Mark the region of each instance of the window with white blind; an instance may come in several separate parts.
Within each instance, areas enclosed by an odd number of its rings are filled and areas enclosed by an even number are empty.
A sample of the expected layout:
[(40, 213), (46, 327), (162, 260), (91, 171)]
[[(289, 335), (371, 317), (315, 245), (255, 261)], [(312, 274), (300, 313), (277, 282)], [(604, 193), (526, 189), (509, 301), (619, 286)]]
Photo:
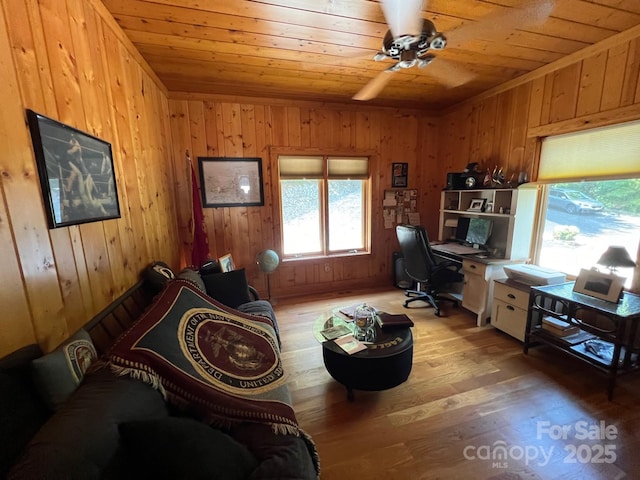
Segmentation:
[(324, 256), (343, 254), (356, 254), (369, 251), (370, 214), (369, 210), (370, 198), (369, 159), (365, 157), (305, 156), (282, 155), (278, 157), (282, 228), (282, 251), (285, 258)]
[[(607, 272), (607, 268), (596, 263), (609, 245), (620, 245), (625, 247), (632, 258), (636, 259), (640, 238), (640, 122), (628, 123), (546, 138), (542, 143), (538, 181), (543, 183), (543, 199), (534, 258), (536, 264), (565, 272), (570, 275), (577, 275), (581, 268), (597, 267)], [(627, 278), (626, 287), (631, 286), (632, 269), (619, 269), (616, 273)]]

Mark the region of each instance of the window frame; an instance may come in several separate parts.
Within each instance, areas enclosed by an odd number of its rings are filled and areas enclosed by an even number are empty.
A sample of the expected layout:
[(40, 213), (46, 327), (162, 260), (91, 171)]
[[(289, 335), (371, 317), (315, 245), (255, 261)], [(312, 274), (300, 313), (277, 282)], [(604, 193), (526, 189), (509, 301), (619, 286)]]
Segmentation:
[[(538, 197), (536, 208), (536, 217), (532, 232), (532, 238), (530, 254), (533, 263), (538, 265), (541, 257), (543, 238), (548, 208), (551, 185), (584, 181), (603, 181), (638, 178), (640, 177), (640, 171), (633, 169), (633, 162), (631, 169), (628, 161), (622, 160), (621, 167), (609, 174), (604, 173), (596, 167), (592, 171), (581, 169), (571, 173), (564, 171), (555, 176), (551, 170), (543, 174), (543, 142), (549, 137), (557, 137), (586, 134), (591, 131), (595, 133), (609, 128), (613, 129), (617, 127), (626, 128), (633, 124), (637, 126), (640, 119), (636, 117), (613, 123), (607, 123), (593, 122), (587, 125), (583, 123), (582, 128), (563, 128), (556, 130), (548, 127), (540, 127), (535, 135), (536, 145), (536, 161), (535, 165), (536, 179), (535, 183), (541, 187)], [(631, 291), (636, 291), (639, 287), (637, 274), (632, 278)], [(576, 276), (565, 272), (568, 280), (575, 280)], [(638, 252), (630, 252), (631, 256), (636, 255), (637, 261)]]
[[(323, 149), (284, 147), (271, 149), (271, 163), (274, 167), (271, 176), (274, 186), (273, 209), (275, 244), (280, 246), (282, 262), (324, 259), (348, 256), (370, 255), (372, 251), (372, 230), (374, 222), (372, 206), (374, 193), (373, 182), (373, 173), (376, 160), (376, 152), (369, 151), (351, 150), (347, 151), (337, 150), (328, 151)], [(280, 156), (323, 157), (323, 175), (320, 181), (320, 213), (322, 250), (318, 252), (298, 254), (284, 254), (284, 222), (282, 216), (282, 190), (280, 181), (279, 160)], [(362, 178), (363, 184), (363, 247), (358, 249), (350, 249), (329, 251), (328, 181), (328, 159), (333, 158), (351, 158), (359, 158), (367, 157), (368, 162), (368, 173), (366, 178)], [(332, 178), (336, 181), (341, 178)]]

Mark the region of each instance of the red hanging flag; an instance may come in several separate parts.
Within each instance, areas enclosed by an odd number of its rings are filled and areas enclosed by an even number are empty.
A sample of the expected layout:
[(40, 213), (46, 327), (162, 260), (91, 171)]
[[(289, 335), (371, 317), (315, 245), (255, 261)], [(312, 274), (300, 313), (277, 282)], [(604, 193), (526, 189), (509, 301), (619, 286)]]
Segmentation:
[(192, 187), (192, 232), (193, 236), (192, 255), (192, 263), (195, 267), (199, 268), (205, 261), (209, 259), (209, 249), (208, 240), (202, 207), (202, 202), (195, 174), (188, 151), (187, 152), (187, 157), (190, 167)]

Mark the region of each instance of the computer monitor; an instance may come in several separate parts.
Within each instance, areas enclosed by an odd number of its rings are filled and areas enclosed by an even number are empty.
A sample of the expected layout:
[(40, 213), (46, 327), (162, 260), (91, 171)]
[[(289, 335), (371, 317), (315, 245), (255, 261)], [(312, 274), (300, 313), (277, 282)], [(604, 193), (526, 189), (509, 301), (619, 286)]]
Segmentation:
[(466, 242), (471, 244), (486, 245), (491, 234), (492, 226), (492, 221), (485, 218), (472, 218), (470, 219), (466, 238)]
[(455, 232), (455, 240), (461, 243), (466, 241), (469, 225), (470, 218), (460, 216), (457, 220), (457, 224)]

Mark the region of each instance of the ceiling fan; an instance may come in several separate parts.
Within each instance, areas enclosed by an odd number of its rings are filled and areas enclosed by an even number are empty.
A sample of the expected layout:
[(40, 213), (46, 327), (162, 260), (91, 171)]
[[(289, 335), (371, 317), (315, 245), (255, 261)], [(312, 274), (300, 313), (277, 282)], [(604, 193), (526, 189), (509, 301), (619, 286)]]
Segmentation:
[(382, 42), (382, 49), (372, 57), (377, 61), (392, 59), (395, 63), (381, 72), (359, 91), (352, 99), (364, 101), (375, 98), (392, 78), (394, 72), (414, 67), (423, 68), (436, 61), (438, 65), (437, 80), (450, 88), (456, 87), (472, 80), (475, 75), (471, 72), (444, 59), (436, 57), (435, 52), (443, 50), (449, 42), (458, 43), (492, 32), (496, 33), (495, 25), (499, 25), (501, 29), (516, 28), (541, 22), (549, 16), (554, 6), (554, 0), (523, 0), (521, 6), (499, 11), (486, 17), (480, 22), (470, 23), (457, 28), (445, 36), (442, 32), (438, 32), (433, 22), (422, 17), (423, 4), (429, 0), (380, 0), (383, 11), (389, 28)]

